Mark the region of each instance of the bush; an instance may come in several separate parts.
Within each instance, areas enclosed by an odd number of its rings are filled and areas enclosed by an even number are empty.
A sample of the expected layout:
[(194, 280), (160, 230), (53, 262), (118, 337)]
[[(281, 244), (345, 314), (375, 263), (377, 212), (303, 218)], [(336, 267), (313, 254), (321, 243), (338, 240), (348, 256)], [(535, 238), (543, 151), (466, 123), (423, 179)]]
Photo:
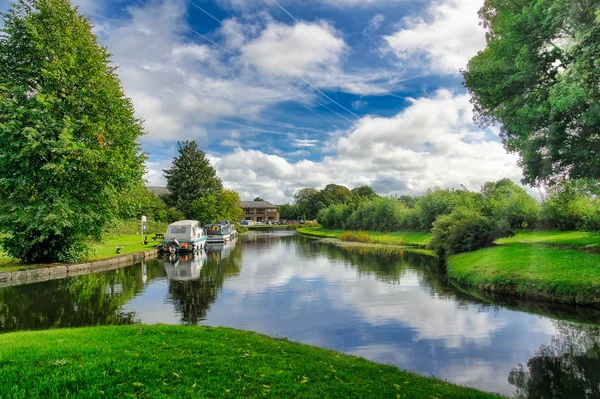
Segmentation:
[(318, 222), (323, 226), (330, 229), (345, 229), (348, 221), (353, 212), (354, 208), (352, 205), (341, 204), (337, 205), (333, 205), (320, 211), (317, 217)]
[(543, 223), (546, 227), (555, 228), (562, 230), (579, 230), (596, 231), (600, 230), (600, 199), (574, 183), (568, 183), (566, 182), (561, 185), (553, 188), (549, 193), (542, 205), (541, 218)]
[(392, 197), (382, 197), (360, 203), (357, 208), (350, 216), (345, 227), (352, 230), (364, 230), (388, 232), (399, 230), (402, 226), (407, 209), (404, 204)]
[(441, 257), (445, 257), (459, 253), (473, 251), (480, 248), (491, 246), (496, 239), (505, 236), (512, 235), (507, 223), (494, 221), (493, 219), (484, 216), (476, 210), (461, 207), (454, 210), (449, 214), (440, 217), (433, 223), (432, 234), (432, 239), (430, 242), (429, 247)]

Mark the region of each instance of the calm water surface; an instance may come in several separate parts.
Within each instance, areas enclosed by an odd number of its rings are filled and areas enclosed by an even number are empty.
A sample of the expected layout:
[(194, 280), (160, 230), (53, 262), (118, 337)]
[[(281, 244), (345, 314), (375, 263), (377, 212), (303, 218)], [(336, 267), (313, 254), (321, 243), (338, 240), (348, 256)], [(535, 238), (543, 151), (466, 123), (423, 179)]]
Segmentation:
[(460, 292), (447, 283), (438, 265), (429, 258), (409, 253), (350, 251), (324, 245), (287, 233), (247, 235), (224, 247), (214, 247), (193, 259), (155, 260), (120, 270), (41, 283), (0, 289), (0, 332), (58, 327), (137, 323), (199, 324), (247, 329), (356, 355), (453, 382), (513, 396), (537, 398), (600, 398), (600, 330), (593, 324), (599, 313), (588, 310), (537, 304), (489, 302)]

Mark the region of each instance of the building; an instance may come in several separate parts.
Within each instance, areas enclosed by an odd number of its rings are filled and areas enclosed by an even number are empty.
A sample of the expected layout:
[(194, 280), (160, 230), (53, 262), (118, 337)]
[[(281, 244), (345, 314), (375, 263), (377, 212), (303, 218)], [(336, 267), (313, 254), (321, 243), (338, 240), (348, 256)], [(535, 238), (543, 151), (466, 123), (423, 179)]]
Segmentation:
[(270, 203), (266, 201), (242, 201), (242, 206), (244, 214), (244, 220), (256, 222), (268, 222), (276, 221), (280, 219), (279, 212), (277, 206)]

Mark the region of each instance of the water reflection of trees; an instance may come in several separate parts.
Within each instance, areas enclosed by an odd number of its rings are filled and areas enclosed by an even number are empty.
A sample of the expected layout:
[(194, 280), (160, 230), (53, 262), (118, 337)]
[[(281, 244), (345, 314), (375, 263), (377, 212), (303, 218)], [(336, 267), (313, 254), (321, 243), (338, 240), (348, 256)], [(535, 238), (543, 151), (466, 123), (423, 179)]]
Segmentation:
[(594, 326), (573, 324), (562, 321), (553, 321), (558, 331), (552, 337), (551, 344), (540, 348), (528, 362), (526, 368), (521, 365), (510, 371), (508, 379), (509, 383), (517, 388), (517, 398), (600, 398), (600, 329)]
[(215, 301), (219, 293), (222, 289), (224, 282), (228, 277), (238, 275), (241, 269), (241, 247), (231, 243), (222, 248), (216, 247), (209, 248), (207, 251), (207, 261), (203, 266), (200, 272), (200, 277), (196, 280), (181, 281), (173, 280), (169, 281), (169, 300), (174, 306), (177, 312), (181, 314), (182, 322), (186, 324), (196, 324), (205, 319), (207, 311)]
[[(144, 278), (141, 265), (136, 265), (124, 269), (57, 280), (0, 289), (0, 332), (24, 330), (115, 324), (130, 324), (135, 322), (135, 313), (122, 311), (123, 305), (144, 289)], [(162, 264), (158, 262), (149, 262), (146, 266), (146, 279), (151, 280), (164, 276)]]
[(324, 253), (331, 259), (341, 260), (355, 268), (363, 275), (374, 275), (378, 280), (389, 283), (399, 284), (409, 268), (418, 276), (421, 287), (437, 297), (444, 298), (456, 301), (462, 306), (476, 305), (486, 309), (498, 309), (505, 308), (543, 315), (551, 318), (568, 320), (580, 323), (594, 323), (600, 320), (600, 309), (589, 308), (551, 302), (526, 300), (516, 297), (491, 296), (477, 291), (457, 287), (448, 281), (444, 266), (436, 258), (400, 249), (382, 247), (378, 248), (362, 247), (338, 247), (319, 243), (313, 239), (302, 237), (296, 237), (297, 250), (306, 258), (313, 258)]

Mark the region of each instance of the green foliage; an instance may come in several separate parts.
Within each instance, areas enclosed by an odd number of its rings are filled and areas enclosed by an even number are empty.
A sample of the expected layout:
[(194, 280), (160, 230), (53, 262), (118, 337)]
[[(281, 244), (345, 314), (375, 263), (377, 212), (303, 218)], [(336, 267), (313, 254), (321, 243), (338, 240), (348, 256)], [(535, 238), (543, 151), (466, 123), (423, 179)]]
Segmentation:
[(596, 1), (550, 0), (528, 0), (517, 2), (508, 2), (504, 0), (486, 0), (479, 14), (483, 25), (487, 30), (487, 48), (470, 60), (467, 68), (463, 73), (465, 84), (472, 96), (476, 121), (485, 126), (497, 122), (501, 123), (501, 136), (508, 150), (519, 154), (526, 182), (533, 185), (551, 184), (566, 178), (574, 180), (583, 178), (600, 179), (600, 92), (598, 88), (600, 69), (597, 62), (600, 52), (600, 25), (594, 20), (598, 5)]
[(320, 211), (318, 215), (317, 220), (320, 224), (328, 228), (335, 229), (345, 229), (348, 221), (354, 210), (354, 205), (339, 204), (337, 205), (333, 205), (327, 208)]
[(556, 228), (563, 230), (577, 230), (600, 231), (600, 198), (588, 192), (586, 186), (577, 183), (567, 182), (561, 182), (563, 183), (550, 189), (547, 198), (543, 201), (541, 215), (542, 221), (546, 227)]
[(454, 254), (471, 251), (492, 245), (495, 240), (500, 237), (510, 235), (511, 231), (501, 224), (488, 217), (483, 216), (476, 210), (462, 207), (458, 207), (449, 214), (440, 217), (434, 222), (432, 230), (432, 238), (429, 246), (439, 257), (445, 257)]
[(298, 205), (295, 205), (285, 204), (278, 207), (278, 209), (280, 214), (280, 218), (284, 220), (297, 220), (303, 217), (303, 213)]
[(320, 199), (322, 203), (328, 206), (339, 204), (349, 204), (355, 202), (356, 198), (353, 192), (347, 188), (343, 186), (335, 184), (328, 184), (324, 189), (320, 191)]
[(298, 191), (294, 196), (295, 204), (300, 210), (305, 220), (312, 220), (316, 218), (320, 210), (326, 208), (325, 204), (321, 200), (320, 192), (313, 188), (305, 188)]
[(130, 195), (122, 200), (119, 217), (124, 220), (133, 219), (138, 219), (142, 216), (146, 216), (151, 219), (162, 222), (169, 222), (171, 221), (170, 217), (172, 212), (163, 200), (150, 191), (147, 187), (140, 183), (130, 194)]
[(351, 190), (355, 197), (356, 198), (360, 200), (369, 200), (378, 197), (378, 194), (369, 186), (365, 185), (353, 189)]
[(531, 227), (535, 225), (539, 217), (540, 206), (536, 200), (528, 194), (524, 189), (517, 185), (509, 179), (502, 179), (496, 182), (486, 182), (482, 189), (482, 193), (486, 201), (484, 213), (496, 220), (506, 220), (510, 227), (514, 229)]
[(233, 223), (238, 223), (242, 220), (243, 212), (241, 205), (241, 201), (239, 195), (233, 191), (224, 189), (215, 194), (208, 194), (200, 197), (192, 203), (191, 213), (193, 219), (197, 220), (204, 224), (214, 223), (220, 220), (228, 220)]
[(481, 210), (484, 206), (484, 197), (480, 194), (463, 190), (442, 189), (436, 188), (427, 190), (426, 194), (416, 200), (415, 208), (417, 211), (420, 225), (419, 229), (425, 231), (431, 230), (433, 224), (438, 217), (449, 214), (454, 209), (458, 207), (463, 207), (475, 210)]
[(396, 231), (402, 228), (404, 224), (403, 221), (406, 214), (406, 207), (396, 199), (392, 197), (380, 197), (369, 201), (365, 201), (360, 203), (347, 221), (346, 228), (353, 230), (369, 230), (387, 232)]
[(117, 75), (105, 48), (99, 46), (88, 19), (79, 15), (67, 0), (25, 0), (17, 3), (4, 15), (0, 36), (0, 232), (7, 233), (0, 242), (9, 254), (26, 262), (74, 261), (86, 255), (88, 238), (100, 239), (104, 229), (119, 216), (123, 200), (142, 180), (145, 159), (136, 140), (143, 134), (142, 124), (135, 118), (131, 102), (123, 94)]
[(198, 208), (192, 204), (206, 196), (211, 196), (218, 197), (222, 189), (222, 182), (216, 175), (216, 171), (211, 165), (204, 152), (198, 148), (196, 141), (177, 142), (179, 155), (173, 159), (173, 164), (171, 168), (163, 171), (167, 181), (167, 187), (169, 194), (164, 197), (165, 201), (169, 206), (174, 207), (181, 211), (189, 220), (195, 217), (194, 213), (198, 212)]

